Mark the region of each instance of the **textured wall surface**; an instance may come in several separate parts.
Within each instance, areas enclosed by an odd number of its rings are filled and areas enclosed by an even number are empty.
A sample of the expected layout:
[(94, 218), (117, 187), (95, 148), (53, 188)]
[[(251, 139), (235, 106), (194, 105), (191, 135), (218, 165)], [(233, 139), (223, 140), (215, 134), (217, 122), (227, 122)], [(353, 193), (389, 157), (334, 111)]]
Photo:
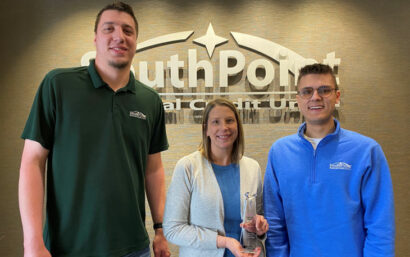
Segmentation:
[[(249, 1), (189, 1), (129, 0), (130, 4), (134, 7), (140, 26), (139, 42), (169, 33), (194, 29), (193, 39), (205, 34), (210, 21), (218, 35), (228, 38), (229, 42), (216, 48), (213, 59), (218, 57), (218, 51), (232, 49), (240, 51), (248, 58), (260, 58), (256, 54), (237, 47), (229, 33), (235, 31), (262, 37), (293, 50), (303, 56), (321, 61), (325, 58), (326, 54), (334, 51), (342, 61), (338, 71), (342, 96), (339, 118), (343, 127), (360, 132), (377, 140), (382, 146), (390, 165), (395, 195), (397, 234), (396, 248), (397, 256), (407, 256), (410, 251), (408, 233), (410, 229), (409, 178), (408, 172), (410, 164), (409, 130), (410, 120), (409, 116), (410, 80), (408, 75), (410, 64), (409, 2), (405, 0), (356, 1), (292, 0), (285, 1), (271, 0)], [(1, 87), (0, 102), (1, 131), (0, 158), (0, 256), (22, 256), (22, 233), (18, 208), (17, 190), (19, 165), (23, 142), (20, 136), (38, 86), (46, 72), (55, 67), (78, 66), (83, 53), (94, 50), (93, 39), (94, 18), (98, 10), (109, 1), (83, 1), (43, 0), (21, 1), (2, 0), (0, 4), (1, 51), (0, 56), (0, 83)], [(264, 170), (268, 148), (278, 138), (295, 132), (299, 122), (281, 122), (273, 124), (245, 124), (246, 155), (255, 158)], [(198, 148), (201, 130), (198, 124), (173, 124), (167, 126), (170, 149), (163, 154), (168, 186), (176, 160)], [(151, 61), (163, 59), (177, 53), (186, 55), (188, 47), (198, 50), (198, 59), (208, 58), (204, 47), (185, 42), (161, 47), (137, 54), (134, 61), (143, 60)], [(149, 217), (146, 223), (152, 236), (152, 222)], [(177, 247), (172, 247), (173, 254), (177, 257)]]

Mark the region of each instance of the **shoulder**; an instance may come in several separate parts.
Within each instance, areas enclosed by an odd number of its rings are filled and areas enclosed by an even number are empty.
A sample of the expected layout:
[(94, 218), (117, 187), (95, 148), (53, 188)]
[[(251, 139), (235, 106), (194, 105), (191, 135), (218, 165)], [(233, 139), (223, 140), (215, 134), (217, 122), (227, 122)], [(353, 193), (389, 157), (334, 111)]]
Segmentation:
[(160, 100), (160, 97), (156, 90), (144, 84), (138, 80), (135, 80), (135, 82), (136, 90), (137, 90), (139, 94), (142, 94), (146, 97), (152, 97), (152, 99), (150, 100), (155, 99)]
[(376, 147), (380, 147), (380, 146), (377, 141), (372, 138), (369, 137), (354, 131), (349, 130), (341, 128), (340, 131), (340, 143), (348, 143), (353, 144), (359, 147), (369, 147), (371, 148)]
[(255, 160), (251, 158), (244, 156), (243, 156), (239, 163), (240, 169), (241, 170), (245, 171), (246, 172), (241, 172), (241, 176), (245, 176), (247, 181), (253, 178), (260, 178), (261, 176), (261, 171), (259, 163)]
[(154, 116), (152, 117), (161, 117), (160, 113), (164, 113), (164, 109), (163, 104), (161, 98), (157, 92), (152, 88), (144, 84), (137, 80), (135, 80), (135, 96), (139, 105), (141, 109), (145, 109), (143, 110), (148, 113), (152, 113)]
[(204, 158), (200, 152), (198, 151), (196, 151), (192, 153), (183, 157), (179, 160), (178, 161), (176, 165), (178, 167), (193, 168), (191, 167), (197, 166), (202, 162)]
[(249, 157), (245, 156), (243, 156), (239, 163), (241, 165), (245, 165), (249, 167), (253, 167), (259, 169), (260, 167), (259, 163), (255, 160)]
[(73, 85), (73, 81), (88, 81), (89, 77), (88, 70), (86, 66), (82, 67), (62, 68), (53, 69), (46, 74), (38, 89), (42, 94), (45, 93), (55, 94), (61, 89), (69, 85)]
[(81, 67), (63, 68), (61, 68), (53, 69), (46, 74), (41, 85), (43, 87), (48, 87), (46, 86), (54, 87), (62, 85), (66, 85), (73, 81), (74, 80), (80, 79), (80, 80), (84, 81), (84, 79), (89, 79), (88, 69), (86, 65)]
[(54, 69), (48, 72), (45, 77), (49, 79), (56, 79), (69, 77), (73, 76), (77, 76), (83, 74), (88, 74), (88, 70), (87, 66), (81, 66), (81, 67), (61, 68)]
[(174, 173), (173, 177), (178, 178), (182, 178), (190, 180), (192, 182), (197, 177), (204, 173), (204, 163), (206, 160), (199, 151), (195, 151), (195, 152), (185, 156), (178, 160), (175, 166)]

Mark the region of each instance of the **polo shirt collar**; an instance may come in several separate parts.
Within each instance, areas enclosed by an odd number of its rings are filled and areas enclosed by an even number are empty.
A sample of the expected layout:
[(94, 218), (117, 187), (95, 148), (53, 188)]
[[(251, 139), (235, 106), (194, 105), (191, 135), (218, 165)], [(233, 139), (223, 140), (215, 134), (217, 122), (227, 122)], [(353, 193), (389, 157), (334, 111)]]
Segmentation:
[[(95, 88), (99, 88), (104, 86), (108, 87), (107, 83), (106, 83), (102, 80), (95, 67), (95, 59), (91, 59), (88, 67), (88, 71), (90, 75), (93, 85)], [(119, 89), (117, 92), (128, 91), (135, 93), (136, 91), (136, 85), (134, 76), (132, 72), (130, 70), (130, 77), (128, 83), (125, 87)]]

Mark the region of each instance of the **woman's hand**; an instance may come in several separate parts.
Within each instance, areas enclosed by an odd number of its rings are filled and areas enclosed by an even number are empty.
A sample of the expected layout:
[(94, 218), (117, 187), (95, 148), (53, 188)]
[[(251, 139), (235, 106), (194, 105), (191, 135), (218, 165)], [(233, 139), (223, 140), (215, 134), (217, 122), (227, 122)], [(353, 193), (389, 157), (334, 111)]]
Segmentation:
[(249, 232), (251, 232), (255, 233), (259, 236), (263, 235), (268, 231), (269, 227), (267, 220), (262, 216), (260, 215), (255, 215), (255, 216), (251, 222), (242, 223), (240, 226), (245, 229)]
[(233, 238), (221, 236), (217, 236), (217, 244), (218, 248), (226, 248), (230, 250), (236, 257), (258, 257), (260, 254), (261, 250), (260, 246), (256, 248), (254, 253), (246, 253), (245, 250), (237, 240)]

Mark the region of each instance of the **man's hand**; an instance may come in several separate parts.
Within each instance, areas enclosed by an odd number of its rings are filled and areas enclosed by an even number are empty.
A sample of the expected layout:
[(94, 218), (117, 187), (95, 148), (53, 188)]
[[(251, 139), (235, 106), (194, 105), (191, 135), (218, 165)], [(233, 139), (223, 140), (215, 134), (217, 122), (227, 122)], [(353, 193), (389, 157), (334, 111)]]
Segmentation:
[[(147, 197), (151, 212), (153, 222), (158, 223), (162, 222), (166, 196), (165, 191), (165, 180), (164, 169), (162, 163), (161, 157), (161, 153), (149, 154), (148, 156), (145, 181)], [(156, 257), (170, 257), (170, 252), (168, 248), (168, 244), (164, 236), (162, 227), (155, 230), (155, 234), (153, 242), (153, 250)]]
[(241, 225), (243, 228), (250, 232), (256, 233), (259, 236), (263, 235), (268, 231), (269, 227), (267, 220), (262, 216), (260, 215), (255, 215), (255, 216), (251, 222), (243, 223)]
[(162, 228), (155, 230), (155, 234), (153, 242), (153, 246), (154, 256), (157, 257), (167, 257), (171, 256), (171, 254), (168, 247), (168, 243), (165, 238), (163, 233)]
[(24, 250), (24, 257), (52, 257), (51, 255), (45, 246), (43, 245), (42, 247), (34, 248), (25, 247)]

